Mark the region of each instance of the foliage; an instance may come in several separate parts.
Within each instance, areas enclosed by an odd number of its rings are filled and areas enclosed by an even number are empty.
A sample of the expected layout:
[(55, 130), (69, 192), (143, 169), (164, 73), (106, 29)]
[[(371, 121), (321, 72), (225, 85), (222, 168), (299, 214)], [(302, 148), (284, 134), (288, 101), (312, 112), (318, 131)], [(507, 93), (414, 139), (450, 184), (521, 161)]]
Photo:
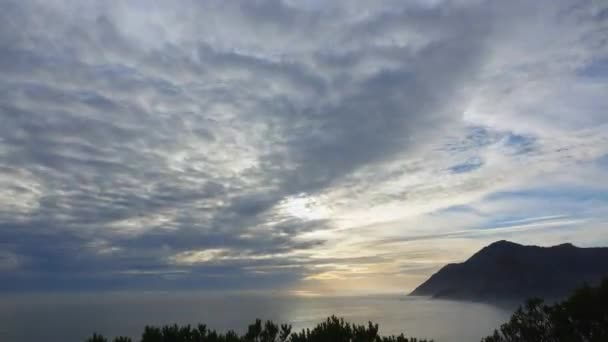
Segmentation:
[(102, 334), (93, 333), (93, 335), (85, 341), (88, 342), (108, 342), (106, 338), (101, 335)]
[(512, 316), (509, 321), (501, 326), (500, 331), (496, 330), (493, 335), (482, 339), (482, 342), (526, 342), (530, 341), (541, 342), (608, 342), (608, 279), (606, 279), (596, 288), (585, 286), (577, 290), (566, 300), (549, 306), (539, 299), (530, 299), (524, 307), (520, 307)]
[(114, 338), (113, 342), (132, 342), (132, 339), (128, 337), (125, 337), (122, 336)]
[[(205, 325), (200, 324), (195, 328), (189, 325), (181, 326), (175, 324), (161, 327), (145, 326), (140, 342), (431, 342), (426, 340), (408, 339), (404, 335), (383, 337), (378, 335), (378, 325), (370, 322), (366, 325), (351, 324), (333, 315), (312, 329), (305, 329), (300, 332), (292, 333), (292, 326), (287, 324), (278, 325), (269, 320), (264, 323), (259, 319), (249, 326), (247, 332), (241, 336), (232, 331), (222, 334), (210, 329)], [(108, 342), (103, 336), (95, 334), (86, 342)], [(131, 342), (131, 338), (119, 337), (112, 341), (117, 342)]]
[[(94, 333), (93, 335), (86, 340), (86, 342), (108, 342), (108, 341), (104, 336), (100, 334)], [(113, 339), (113, 342), (132, 342), (132, 338), (120, 336)]]

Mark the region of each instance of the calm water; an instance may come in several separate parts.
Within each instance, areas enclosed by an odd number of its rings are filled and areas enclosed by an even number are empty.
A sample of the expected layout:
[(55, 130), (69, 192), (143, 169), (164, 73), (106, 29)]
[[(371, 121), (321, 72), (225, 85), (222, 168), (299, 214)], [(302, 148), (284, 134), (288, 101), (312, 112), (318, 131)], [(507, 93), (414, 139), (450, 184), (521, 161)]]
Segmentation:
[(403, 332), (408, 336), (432, 338), (439, 342), (451, 342), (478, 341), (507, 319), (511, 310), (484, 304), (431, 300), (398, 296), (348, 297), (300, 297), (249, 295), (181, 295), (156, 293), (135, 295), (115, 294), (94, 295), (18, 296), (0, 299), (0, 342), (37, 342), (42, 340), (63, 342), (82, 341), (94, 331), (110, 336), (123, 335), (138, 337), (146, 324), (191, 323), (203, 322), (212, 328), (223, 331), (229, 329), (241, 332), (257, 317), (283, 323), (291, 323), (295, 329), (310, 327), (332, 314), (344, 317), (350, 321), (364, 323), (370, 320), (380, 324), (381, 334), (397, 334)]

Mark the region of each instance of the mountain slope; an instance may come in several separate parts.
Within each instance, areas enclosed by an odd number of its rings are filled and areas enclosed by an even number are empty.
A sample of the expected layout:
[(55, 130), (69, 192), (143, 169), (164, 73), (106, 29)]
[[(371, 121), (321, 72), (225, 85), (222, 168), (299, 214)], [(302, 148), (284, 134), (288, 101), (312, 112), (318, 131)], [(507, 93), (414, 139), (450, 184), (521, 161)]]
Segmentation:
[(580, 248), (568, 243), (551, 247), (525, 246), (506, 241), (498, 241), (482, 249), (463, 263), (446, 265), (413, 291), (411, 295), (431, 296), (437, 298), (480, 300), (519, 299), (534, 296), (549, 297), (561, 297), (585, 282), (593, 284), (608, 274), (608, 248)]

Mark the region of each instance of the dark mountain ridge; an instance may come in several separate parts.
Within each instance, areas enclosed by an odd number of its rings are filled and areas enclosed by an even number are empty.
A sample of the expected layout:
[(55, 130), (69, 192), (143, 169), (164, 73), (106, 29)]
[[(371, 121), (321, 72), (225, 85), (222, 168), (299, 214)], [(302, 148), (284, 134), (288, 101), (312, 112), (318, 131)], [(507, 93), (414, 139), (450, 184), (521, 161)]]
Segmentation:
[(595, 284), (608, 274), (608, 247), (592, 248), (580, 248), (568, 243), (550, 247), (526, 246), (504, 240), (490, 244), (476, 253), (463, 263), (448, 264), (415, 289), (410, 295), (430, 296), (436, 298), (490, 301), (509, 299), (521, 299), (531, 297), (560, 298), (584, 283)]

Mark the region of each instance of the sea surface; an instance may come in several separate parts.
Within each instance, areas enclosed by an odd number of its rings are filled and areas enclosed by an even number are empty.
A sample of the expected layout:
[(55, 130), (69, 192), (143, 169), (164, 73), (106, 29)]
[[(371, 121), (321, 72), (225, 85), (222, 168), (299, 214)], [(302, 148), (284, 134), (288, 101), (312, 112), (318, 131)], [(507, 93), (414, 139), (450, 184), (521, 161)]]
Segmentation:
[(232, 329), (240, 333), (257, 318), (292, 324), (295, 330), (311, 327), (333, 314), (358, 323), (374, 322), (380, 324), (380, 334), (404, 334), (410, 337), (431, 338), (438, 342), (477, 342), (509, 318), (515, 306), (498, 306), (486, 304), (429, 299), (394, 295), (351, 297), (309, 297), (265, 295), (218, 295), (155, 293), (134, 294), (20, 295), (0, 298), (0, 342), (33, 342), (46, 341), (69, 342), (83, 341), (94, 332), (102, 333), (108, 337), (123, 335), (133, 337), (137, 342), (145, 325), (206, 323), (209, 327), (221, 331)]

